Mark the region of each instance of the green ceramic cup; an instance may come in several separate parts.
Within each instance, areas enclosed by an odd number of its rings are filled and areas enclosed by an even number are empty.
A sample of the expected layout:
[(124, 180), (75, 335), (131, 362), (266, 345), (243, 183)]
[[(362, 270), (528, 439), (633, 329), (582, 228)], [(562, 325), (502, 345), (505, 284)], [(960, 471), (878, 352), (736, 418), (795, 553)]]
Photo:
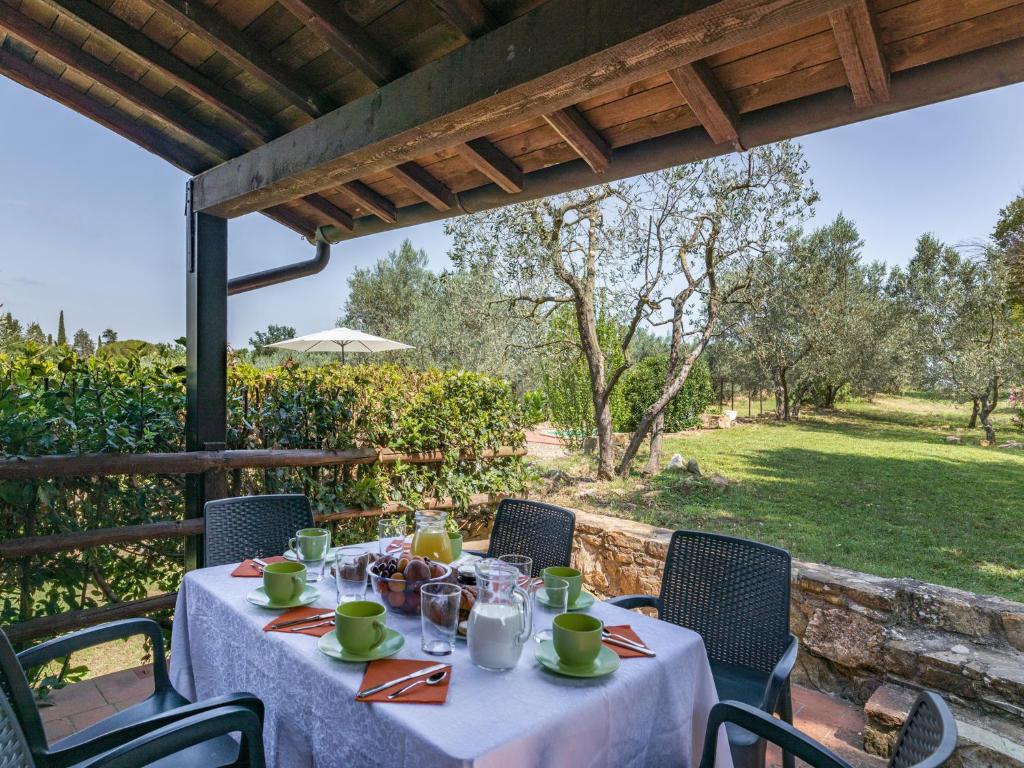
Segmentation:
[(559, 579), (568, 582), (569, 586), (568, 602), (570, 608), (576, 602), (580, 595), (582, 587), (582, 576), (580, 571), (576, 569), (567, 567), (549, 567), (544, 569), (542, 573), (544, 580), (546, 586), (560, 586), (554, 579)]
[(452, 559), (453, 561), (461, 556), (463, 545), (463, 537), (461, 533), (450, 533), (449, 536), (451, 545)]
[(267, 565), (263, 572), (263, 584), (264, 590), (270, 600), (275, 603), (282, 604), (294, 601), (301, 595), (306, 585), (306, 567), (299, 562), (278, 562)]
[(386, 612), (383, 605), (372, 601), (358, 600), (339, 605), (336, 611), (335, 632), (341, 646), (347, 651), (357, 654), (366, 654), (381, 644), (387, 636), (386, 625)]
[(553, 622), (553, 642), (555, 650), (561, 662), (572, 667), (585, 667), (593, 664), (601, 649), (603, 625), (601, 621), (587, 614), (575, 614), (567, 613), (556, 616)]
[(289, 548), (294, 551), (301, 561), (318, 561), (324, 559), (330, 546), (330, 530), (315, 528), (298, 529), (295, 536), (289, 540)]

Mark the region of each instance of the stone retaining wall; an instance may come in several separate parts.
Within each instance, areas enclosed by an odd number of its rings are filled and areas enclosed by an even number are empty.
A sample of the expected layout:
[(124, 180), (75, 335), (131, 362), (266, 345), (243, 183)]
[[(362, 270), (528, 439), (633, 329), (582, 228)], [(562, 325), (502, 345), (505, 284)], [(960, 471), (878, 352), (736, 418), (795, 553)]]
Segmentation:
[[(863, 704), (884, 683), (938, 690), (953, 703), (1024, 728), (1024, 604), (903, 578), (887, 579), (822, 565), (794, 561), (792, 580), (791, 627), (802, 643), (795, 680)], [(671, 531), (616, 518), (578, 512), (574, 561), (583, 572), (589, 588), (605, 596), (638, 593), (657, 594)]]

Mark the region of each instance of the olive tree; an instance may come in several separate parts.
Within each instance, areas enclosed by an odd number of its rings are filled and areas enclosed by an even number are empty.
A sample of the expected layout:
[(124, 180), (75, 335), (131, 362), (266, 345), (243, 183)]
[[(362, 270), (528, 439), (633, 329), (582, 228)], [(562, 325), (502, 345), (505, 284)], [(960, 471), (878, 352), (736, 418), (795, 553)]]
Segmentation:
[[(632, 180), (520, 204), (449, 222), (446, 229), (454, 238), (452, 261), (461, 266), (486, 265), (496, 277), (516, 314), (545, 320), (561, 306), (570, 307), (576, 319), (577, 343), (586, 362), (598, 444), (598, 475), (603, 478), (628, 474), (638, 451), (649, 435), (657, 456), (665, 408), (678, 393), (714, 331), (722, 305), (745, 286), (742, 276), (755, 255), (773, 247), (790, 225), (804, 216), (814, 197), (800, 147), (786, 142), (739, 155), (712, 159), (638, 177)], [(669, 360), (659, 396), (638, 418), (636, 429), (616, 466), (610, 402), (612, 393), (634, 361), (630, 345), (641, 327), (670, 327)], [(599, 309), (615, 314), (623, 333), (614, 357), (602, 348), (598, 330)]]
[(959, 401), (973, 403), (971, 426), (979, 419), (989, 441), (995, 441), (996, 433), (989, 416), (997, 406), (1002, 386), (1020, 379), (1024, 372), (1024, 340), (1015, 319), (1008, 288), (1009, 271), (1000, 249), (989, 247), (974, 256), (942, 243), (930, 234), (918, 239), (915, 255), (899, 278), (901, 297), (914, 323), (914, 354), (922, 383)]

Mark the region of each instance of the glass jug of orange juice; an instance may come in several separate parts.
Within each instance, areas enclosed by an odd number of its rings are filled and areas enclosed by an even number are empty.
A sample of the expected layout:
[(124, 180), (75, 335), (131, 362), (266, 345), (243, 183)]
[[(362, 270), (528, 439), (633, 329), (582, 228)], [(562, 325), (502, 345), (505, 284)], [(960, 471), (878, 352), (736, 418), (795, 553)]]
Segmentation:
[(446, 527), (447, 512), (419, 510), (415, 514), (415, 530), (411, 547), (411, 554), (425, 557), (448, 565), (452, 560), (451, 542)]

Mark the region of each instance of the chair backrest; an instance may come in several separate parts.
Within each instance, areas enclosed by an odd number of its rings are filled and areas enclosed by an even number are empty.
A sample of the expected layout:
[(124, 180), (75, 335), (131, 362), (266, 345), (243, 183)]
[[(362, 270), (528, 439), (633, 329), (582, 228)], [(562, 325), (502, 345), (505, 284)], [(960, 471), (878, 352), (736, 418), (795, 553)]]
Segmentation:
[(709, 660), (740, 665), (770, 673), (789, 645), (790, 554), (784, 550), (760, 543), (719, 534), (680, 530), (672, 535), (666, 559), (661, 590), (662, 619), (691, 629), (702, 635)]
[(488, 556), (497, 557), (507, 554), (518, 554), (531, 557), (533, 561), (533, 576), (539, 576), (545, 567), (570, 566), (576, 515), (571, 511), (557, 506), (524, 499), (503, 499), (498, 507), (488, 549)]
[(911, 709), (897, 740), (889, 764), (890, 768), (937, 768), (949, 760), (956, 746), (957, 740), (956, 722), (946, 703), (935, 693), (926, 690), (920, 694)]
[(27, 743), (24, 738), (21, 728), (7, 699), (6, 695), (0, 695), (0, 768), (34, 768), (34, 763)]
[(212, 566), (234, 563), (256, 556), (268, 557), (283, 553), (297, 530), (313, 526), (314, 520), (309, 500), (303, 494), (279, 494), (221, 499), (205, 503), (204, 512), (204, 538), (205, 566)]
[(0, 768), (31, 768), (35, 764), (32, 756), (34, 752), (42, 753), (46, 748), (47, 742), (35, 700), (21, 664), (5, 633), (0, 629), (0, 688), (2, 692), (0, 699)]

